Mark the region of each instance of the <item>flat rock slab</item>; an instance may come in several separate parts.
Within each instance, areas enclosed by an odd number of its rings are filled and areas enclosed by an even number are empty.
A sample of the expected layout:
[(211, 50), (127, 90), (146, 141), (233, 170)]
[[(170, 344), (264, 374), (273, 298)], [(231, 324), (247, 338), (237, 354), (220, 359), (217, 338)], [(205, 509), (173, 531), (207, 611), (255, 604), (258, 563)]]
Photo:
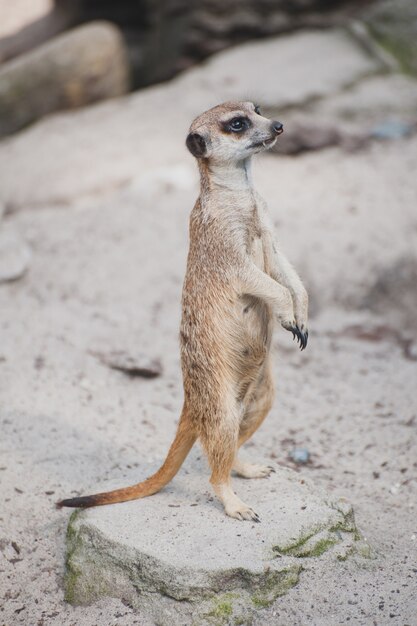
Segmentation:
[(215, 93), (218, 101), (231, 100), (254, 100), (264, 107), (281, 110), (287, 107), (301, 106), (311, 100), (325, 97), (351, 85), (364, 77), (380, 72), (386, 68), (382, 59), (365, 50), (354, 34), (344, 29), (335, 28), (326, 30), (307, 31), (255, 42), (246, 43), (215, 55), (200, 67), (195, 68), (177, 79), (177, 84), (186, 89), (186, 93), (203, 93), (207, 102)]
[[(359, 536), (355, 525), (352, 507), (343, 499), (333, 500), (313, 487), (301, 474), (282, 467), (268, 479), (250, 480), (234, 479), (235, 488), (240, 497), (253, 506), (260, 516), (262, 523), (242, 522), (226, 517), (220, 506), (211, 496), (207, 486), (208, 470), (201, 459), (194, 459), (164, 491), (152, 497), (127, 503), (74, 512), (69, 522), (67, 544), (66, 600), (74, 604), (88, 604), (103, 596), (117, 597), (134, 606), (158, 624), (250, 624), (255, 612), (267, 606), (297, 583), (305, 561), (322, 555), (331, 550), (334, 557), (343, 560), (354, 550)], [(106, 490), (117, 485), (105, 485)]]

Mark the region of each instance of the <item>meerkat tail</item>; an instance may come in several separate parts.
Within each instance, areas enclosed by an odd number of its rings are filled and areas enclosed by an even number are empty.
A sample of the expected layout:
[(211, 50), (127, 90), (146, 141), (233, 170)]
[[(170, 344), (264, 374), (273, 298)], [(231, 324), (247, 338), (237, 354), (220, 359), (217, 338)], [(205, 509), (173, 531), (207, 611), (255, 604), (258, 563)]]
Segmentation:
[(170, 482), (177, 473), (191, 449), (197, 438), (192, 429), (188, 419), (185, 418), (185, 413), (183, 412), (178, 427), (176, 435), (163, 464), (157, 472), (142, 482), (126, 488), (122, 488), (107, 492), (67, 499), (61, 501), (56, 504), (57, 508), (65, 507), (84, 508), (128, 501), (141, 498), (155, 494), (157, 492)]

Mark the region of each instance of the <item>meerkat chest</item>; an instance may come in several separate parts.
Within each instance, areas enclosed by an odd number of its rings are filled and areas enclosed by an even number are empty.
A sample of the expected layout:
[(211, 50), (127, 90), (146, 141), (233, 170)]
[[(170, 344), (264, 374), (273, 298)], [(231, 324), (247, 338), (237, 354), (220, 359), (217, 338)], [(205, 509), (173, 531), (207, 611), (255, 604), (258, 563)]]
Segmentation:
[(248, 234), (249, 248), (248, 252), (252, 260), (260, 269), (265, 270), (265, 254), (263, 238), (263, 231), (261, 217), (259, 209), (255, 204), (249, 225)]

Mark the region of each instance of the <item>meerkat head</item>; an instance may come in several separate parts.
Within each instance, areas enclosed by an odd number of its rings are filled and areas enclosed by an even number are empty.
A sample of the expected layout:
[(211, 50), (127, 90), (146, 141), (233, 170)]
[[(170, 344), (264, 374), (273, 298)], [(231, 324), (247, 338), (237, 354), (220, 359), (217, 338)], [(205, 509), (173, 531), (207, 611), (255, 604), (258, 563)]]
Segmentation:
[(192, 155), (198, 159), (206, 159), (213, 162), (220, 163), (238, 162), (246, 159), (254, 154), (272, 147), (283, 130), (283, 126), (281, 122), (271, 120), (262, 116), (259, 107), (250, 102), (228, 102), (210, 109), (195, 119), (192, 124), (185, 143)]

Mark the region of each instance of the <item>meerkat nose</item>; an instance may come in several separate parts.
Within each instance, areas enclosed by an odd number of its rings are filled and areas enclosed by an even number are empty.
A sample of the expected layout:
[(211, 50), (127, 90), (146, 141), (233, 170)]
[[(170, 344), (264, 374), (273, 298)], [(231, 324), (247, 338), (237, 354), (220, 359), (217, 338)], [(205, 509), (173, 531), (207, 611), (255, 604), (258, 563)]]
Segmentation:
[(277, 134), (281, 134), (283, 131), (283, 125), (281, 122), (277, 121), (273, 121), (272, 124), (272, 130)]

